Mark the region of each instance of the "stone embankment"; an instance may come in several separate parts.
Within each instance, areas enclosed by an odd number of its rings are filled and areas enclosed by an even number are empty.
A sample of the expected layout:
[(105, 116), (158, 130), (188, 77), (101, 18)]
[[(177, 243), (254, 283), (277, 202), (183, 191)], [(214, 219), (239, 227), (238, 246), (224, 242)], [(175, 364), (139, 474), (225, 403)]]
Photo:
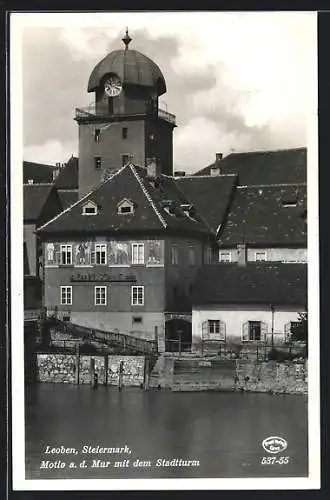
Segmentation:
[(96, 376), (97, 384), (118, 385), (120, 380), (121, 385), (126, 386), (140, 386), (144, 381), (144, 376), (145, 360), (143, 356), (127, 356), (107, 355), (103, 356), (56, 354), (37, 354), (37, 381), (42, 382), (84, 384), (93, 384)]
[(307, 362), (302, 363), (269, 361), (265, 362), (259, 362), (255, 360), (226, 360), (205, 358), (179, 359), (166, 355), (159, 358), (151, 374), (149, 388), (154, 389), (170, 389), (174, 391), (237, 391), (300, 394), (306, 394), (308, 385), (307, 378)]

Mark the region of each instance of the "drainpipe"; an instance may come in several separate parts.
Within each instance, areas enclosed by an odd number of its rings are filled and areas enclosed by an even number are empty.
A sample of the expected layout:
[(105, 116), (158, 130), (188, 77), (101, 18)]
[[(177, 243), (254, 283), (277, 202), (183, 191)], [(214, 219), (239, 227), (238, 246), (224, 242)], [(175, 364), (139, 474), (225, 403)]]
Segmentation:
[(272, 350), (274, 347), (274, 318), (275, 308), (273, 304), (270, 305), (272, 315), (271, 328), (271, 340)]

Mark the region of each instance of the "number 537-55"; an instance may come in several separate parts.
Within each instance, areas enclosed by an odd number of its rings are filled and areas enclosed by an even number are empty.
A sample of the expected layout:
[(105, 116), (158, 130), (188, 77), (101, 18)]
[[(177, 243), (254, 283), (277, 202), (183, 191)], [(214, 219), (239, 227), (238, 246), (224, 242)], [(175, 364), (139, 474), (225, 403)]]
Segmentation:
[(289, 463), (290, 457), (286, 456), (274, 457), (276, 456), (263, 456), (261, 459), (261, 465), (276, 465), (274, 464), (281, 465), (285, 465)]

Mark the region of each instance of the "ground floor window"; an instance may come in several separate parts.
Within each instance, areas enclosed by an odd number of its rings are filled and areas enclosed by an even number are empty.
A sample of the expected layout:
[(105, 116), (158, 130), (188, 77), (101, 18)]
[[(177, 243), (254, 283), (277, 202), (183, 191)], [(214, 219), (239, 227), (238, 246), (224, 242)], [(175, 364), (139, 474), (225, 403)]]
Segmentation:
[(260, 341), (264, 339), (265, 335), (267, 332), (267, 324), (261, 321), (249, 321), (243, 324), (242, 339), (244, 341)]
[(107, 303), (107, 287), (105, 286), (95, 286), (94, 293), (95, 306), (96, 305), (106, 305)]
[(203, 321), (202, 330), (202, 336), (203, 340), (225, 340), (225, 323), (219, 319), (210, 319), (204, 322)]
[(131, 289), (131, 305), (144, 305), (144, 286), (132, 286)]
[(61, 305), (72, 305), (72, 286), (61, 286), (60, 289), (60, 301)]

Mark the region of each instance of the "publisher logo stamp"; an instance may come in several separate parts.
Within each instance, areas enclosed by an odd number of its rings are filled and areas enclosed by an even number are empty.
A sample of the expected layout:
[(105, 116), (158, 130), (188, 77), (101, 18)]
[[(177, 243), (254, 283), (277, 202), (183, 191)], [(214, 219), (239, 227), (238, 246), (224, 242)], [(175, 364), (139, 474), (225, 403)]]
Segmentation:
[(276, 454), (284, 451), (287, 447), (287, 441), (283, 438), (276, 436), (272, 436), (265, 438), (262, 442), (262, 446), (267, 453)]

